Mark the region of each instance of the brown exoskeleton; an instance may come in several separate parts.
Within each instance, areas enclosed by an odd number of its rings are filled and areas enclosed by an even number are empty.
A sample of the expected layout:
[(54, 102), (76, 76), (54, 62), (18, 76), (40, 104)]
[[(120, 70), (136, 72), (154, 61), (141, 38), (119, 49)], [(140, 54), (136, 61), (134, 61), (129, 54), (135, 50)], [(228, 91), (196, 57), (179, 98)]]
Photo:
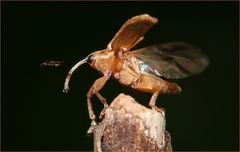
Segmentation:
[(104, 105), (104, 108), (99, 116), (103, 116), (104, 112), (108, 106), (108, 105), (105, 99), (99, 92), (105, 84), (108, 79), (112, 76), (122, 84), (140, 91), (153, 94), (150, 100), (149, 105), (155, 110), (160, 111), (162, 110), (155, 106), (156, 100), (159, 94), (164, 94), (166, 93), (171, 94), (180, 93), (181, 89), (178, 85), (162, 79), (163, 78), (172, 78), (174, 79), (187, 77), (187, 76), (201, 72), (208, 66), (208, 59), (200, 50), (182, 42), (174, 42), (150, 46), (133, 51), (129, 51), (143, 39), (143, 35), (155, 24), (159, 21), (157, 19), (146, 14), (139, 15), (127, 20), (104, 50), (97, 51), (92, 53), (72, 67), (66, 78), (64, 86), (64, 92), (68, 92), (69, 88), (69, 82), (72, 74), (81, 64), (87, 63), (92, 67), (98, 70), (103, 76), (95, 81), (94, 83), (87, 93), (87, 100), (90, 120), (92, 120), (92, 126), (90, 130), (91, 133), (94, 123), (95, 125), (95, 116), (92, 109), (91, 98), (95, 94)]

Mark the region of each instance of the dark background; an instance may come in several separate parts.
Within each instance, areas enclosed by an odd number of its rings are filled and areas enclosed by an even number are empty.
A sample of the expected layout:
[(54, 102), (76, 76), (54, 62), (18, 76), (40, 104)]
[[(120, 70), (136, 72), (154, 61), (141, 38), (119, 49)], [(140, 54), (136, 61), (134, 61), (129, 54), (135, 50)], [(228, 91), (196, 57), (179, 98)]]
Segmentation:
[[(18, 2), (2, 2), (2, 50), (1, 54), (2, 82), (1, 87), (2, 141), (2, 150), (93, 150), (92, 138), (85, 135), (90, 123), (88, 116), (86, 100), (86, 94), (92, 83), (100, 76), (97, 71), (86, 65), (77, 70), (74, 74), (70, 83), (70, 93), (66, 95), (62, 93), (64, 79), (69, 69), (78, 61), (94, 51), (104, 49), (108, 43), (124, 22), (131, 17), (140, 14), (147, 13), (159, 19), (159, 23), (150, 30), (145, 36), (145, 40), (139, 47), (147, 46), (151, 44), (175, 41), (183, 41), (202, 48), (210, 58), (210, 65), (203, 73), (184, 79), (175, 81), (184, 89), (181, 95), (165, 95), (159, 96), (157, 105), (166, 108), (167, 130), (171, 133), (173, 150), (238, 150), (239, 136), (238, 69), (238, 37), (239, 29), (238, 2), (120, 2)], [(121, 92), (128, 94), (141, 101), (143, 105), (147, 105), (151, 95), (137, 92), (122, 86), (116, 81), (110, 80), (101, 92), (109, 103)], [(61, 60), (65, 61), (64, 67), (54, 68), (41, 68), (40, 63), (46, 60)], [(93, 101), (94, 111), (98, 114), (102, 108), (102, 104), (94, 96)]]

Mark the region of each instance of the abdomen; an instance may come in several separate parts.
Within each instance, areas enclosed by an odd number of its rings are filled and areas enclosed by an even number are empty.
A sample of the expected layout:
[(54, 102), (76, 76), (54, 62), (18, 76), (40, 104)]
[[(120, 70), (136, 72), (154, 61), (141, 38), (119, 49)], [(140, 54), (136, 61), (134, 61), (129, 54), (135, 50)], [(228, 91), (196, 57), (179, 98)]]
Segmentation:
[(154, 76), (142, 75), (139, 81), (134, 84), (131, 85), (132, 88), (142, 92), (150, 93), (154, 93), (155, 91), (159, 90), (161, 94), (174, 94), (179, 93), (181, 92), (181, 88), (176, 84), (174, 83), (168, 82), (158, 77)]

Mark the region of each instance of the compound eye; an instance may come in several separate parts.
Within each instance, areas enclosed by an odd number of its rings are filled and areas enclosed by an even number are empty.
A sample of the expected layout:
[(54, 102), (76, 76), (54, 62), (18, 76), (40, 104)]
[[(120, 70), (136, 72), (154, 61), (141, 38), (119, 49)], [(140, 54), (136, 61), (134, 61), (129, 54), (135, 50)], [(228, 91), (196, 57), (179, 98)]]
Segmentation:
[(87, 59), (87, 63), (90, 64), (92, 63), (94, 59), (93, 55), (89, 55)]

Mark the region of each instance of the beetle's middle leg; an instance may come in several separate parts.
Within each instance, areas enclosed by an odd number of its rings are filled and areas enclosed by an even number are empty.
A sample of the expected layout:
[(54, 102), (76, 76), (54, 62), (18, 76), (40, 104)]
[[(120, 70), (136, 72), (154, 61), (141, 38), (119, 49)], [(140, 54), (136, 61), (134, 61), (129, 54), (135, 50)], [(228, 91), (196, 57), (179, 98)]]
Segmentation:
[(99, 116), (100, 119), (102, 119), (102, 118), (105, 113), (105, 112), (109, 105), (107, 103), (106, 99), (103, 97), (102, 96), (98, 91), (96, 94), (96, 95), (100, 101), (104, 104), (104, 107)]
[(111, 75), (109, 73), (108, 75), (104, 75), (104, 76), (96, 80), (89, 90), (87, 94), (87, 100), (88, 106), (89, 116), (92, 121), (91, 126), (88, 131), (88, 133), (92, 133), (93, 130), (95, 125), (96, 125), (95, 118), (96, 120), (96, 117), (93, 111), (92, 106), (91, 99), (94, 94), (97, 96), (100, 101), (104, 104), (104, 108), (101, 113), (102, 116), (104, 112), (108, 106), (108, 105), (105, 98), (102, 97), (99, 92), (105, 84)]

